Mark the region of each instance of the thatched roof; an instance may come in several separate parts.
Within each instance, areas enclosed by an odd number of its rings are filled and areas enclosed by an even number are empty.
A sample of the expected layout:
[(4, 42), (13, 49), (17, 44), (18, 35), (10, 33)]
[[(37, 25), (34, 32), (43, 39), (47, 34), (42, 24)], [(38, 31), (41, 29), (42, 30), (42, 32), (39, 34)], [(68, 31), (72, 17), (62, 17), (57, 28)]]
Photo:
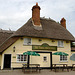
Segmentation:
[(16, 41), (17, 41), (19, 37), (12, 37), (8, 39), (0, 46), (0, 53), (1, 53), (9, 47)]
[(7, 39), (14, 33), (14, 31), (2, 30), (0, 30), (0, 45)]
[(41, 25), (43, 26), (39, 27), (34, 26), (31, 19), (29, 19), (29, 21), (25, 24), (12, 35), (14, 36), (22, 36), (35, 37), (44, 38), (57, 39), (66, 40), (75, 41), (75, 39), (70, 32), (58, 23), (51, 19), (41, 18)]
[(0, 54), (2, 52), (12, 44), (16, 41), (15, 37), (11, 37), (11, 36), (14, 32), (15, 31), (3, 30), (1, 28), (0, 33)]
[(64, 40), (75, 41), (75, 39), (70, 32), (58, 23), (51, 19), (41, 18), (41, 27), (34, 26), (32, 20), (33, 19), (29, 19), (27, 23), (25, 24), (19, 29), (17, 31), (13, 33), (9, 32), (11, 33), (4, 31), (6, 32), (0, 32), (0, 53), (1, 53), (9, 47), (16, 41), (20, 38), (18, 37), (25, 36), (30, 37), (34, 37), (39, 38), (37, 37), (42, 38), (56, 39), (59, 40), (57, 39), (62, 40)]

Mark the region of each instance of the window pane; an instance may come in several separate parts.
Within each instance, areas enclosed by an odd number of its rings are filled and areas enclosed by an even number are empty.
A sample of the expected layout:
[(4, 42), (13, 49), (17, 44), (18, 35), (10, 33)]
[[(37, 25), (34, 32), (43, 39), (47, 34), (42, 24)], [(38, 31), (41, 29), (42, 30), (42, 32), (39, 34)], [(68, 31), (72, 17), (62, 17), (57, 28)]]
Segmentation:
[(60, 41), (58, 41), (58, 46), (60, 46)]
[(28, 38), (28, 45), (31, 45), (31, 38)]
[(46, 61), (47, 61), (47, 57), (43, 57), (43, 60)]
[(64, 60), (67, 60), (67, 56), (66, 55)]
[(62, 56), (60, 54), (60, 61), (62, 61)]
[(61, 56), (60, 57), (60, 61), (67, 61), (67, 56), (63, 56), (65, 55)]
[(63, 41), (58, 41), (58, 47), (63, 47)]
[(24, 55), (24, 61), (27, 61), (27, 55)]
[(17, 55), (17, 61), (20, 61), (20, 55)]
[(61, 41), (61, 45), (63, 48), (63, 41)]
[(21, 55), (21, 61), (23, 61), (23, 55)]
[(31, 45), (31, 38), (24, 38), (24, 45)]
[(19, 55), (21, 54), (17, 55), (17, 61), (27, 61), (27, 55), (21, 55), (23, 54)]

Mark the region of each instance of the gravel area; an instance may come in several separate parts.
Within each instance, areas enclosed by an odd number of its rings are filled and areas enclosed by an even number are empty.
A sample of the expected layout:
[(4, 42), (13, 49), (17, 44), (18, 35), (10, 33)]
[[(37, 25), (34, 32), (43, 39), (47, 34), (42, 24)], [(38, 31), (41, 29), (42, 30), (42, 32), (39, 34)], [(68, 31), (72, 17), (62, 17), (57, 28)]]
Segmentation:
[(29, 75), (75, 75), (75, 71), (71, 71), (71, 69), (68, 73), (66, 70), (64, 71), (59, 70), (61, 71), (56, 70), (58, 71), (56, 72), (52, 70), (52, 71), (48, 69), (43, 69), (45, 70), (41, 70), (40, 74), (39, 72), (32, 72), (34, 73), (30, 72), (26, 72), (25, 74), (21, 71), (23, 70), (0, 70), (0, 75), (26, 75), (24, 74)]

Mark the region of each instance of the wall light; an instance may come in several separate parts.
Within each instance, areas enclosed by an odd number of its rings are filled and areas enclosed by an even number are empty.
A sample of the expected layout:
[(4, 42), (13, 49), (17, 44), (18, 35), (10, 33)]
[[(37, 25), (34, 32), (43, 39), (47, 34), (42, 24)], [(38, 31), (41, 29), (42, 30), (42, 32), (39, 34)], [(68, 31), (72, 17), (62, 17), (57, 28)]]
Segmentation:
[(55, 40), (52, 40), (52, 42), (55, 42)]
[(23, 40), (23, 37), (19, 38), (22, 40)]
[(69, 41), (66, 41), (66, 43), (69, 43)]
[(15, 52), (15, 47), (16, 49), (15, 45), (13, 48), (13, 52)]
[(39, 41), (42, 41), (40, 38)]

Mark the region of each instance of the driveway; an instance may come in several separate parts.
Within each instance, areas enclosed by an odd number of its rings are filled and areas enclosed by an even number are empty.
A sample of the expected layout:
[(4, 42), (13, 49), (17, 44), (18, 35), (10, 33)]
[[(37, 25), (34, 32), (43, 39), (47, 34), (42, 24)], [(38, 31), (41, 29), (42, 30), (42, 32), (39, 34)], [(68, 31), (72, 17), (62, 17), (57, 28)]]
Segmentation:
[(71, 69), (68, 73), (66, 70), (62, 72), (63, 71), (59, 71), (55, 72), (48, 69), (49, 70), (45, 69), (43, 71), (42, 69), (40, 73), (38, 72), (39, 73), (35, 72), (31, 73), (32, 72), (28, 73), (25, 73), (25, 74), (21, 71), (23, 70), (0, 70), (0, 75), (26, 75), (24, 74), (29, 75), (75, 75), (75, 71), (71, 71)]

